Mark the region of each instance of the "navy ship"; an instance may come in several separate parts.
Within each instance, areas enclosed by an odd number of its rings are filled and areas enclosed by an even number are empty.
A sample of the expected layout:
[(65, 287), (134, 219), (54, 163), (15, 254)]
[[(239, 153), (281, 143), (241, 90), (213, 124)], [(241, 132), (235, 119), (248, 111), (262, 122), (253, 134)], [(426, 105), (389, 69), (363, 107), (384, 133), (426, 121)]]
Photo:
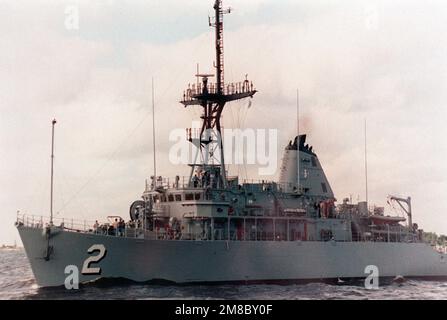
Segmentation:
[(230, 11), (223, 9), (221, 0), (214, 2), (215, 17), (208, 22), (215, 30), (215, 45), (216, 53), (215, 74), (196, 74), (199, 80), (184, 91), (180, 102), (185, 107), (198, 106), (202, 108), (200, 129), (187, 129), (185, 138), (199, 151), (195, 161), (190, 164), (190, 175), (186, 177), (177, 176), (170, 178), (153, 175), (146, 184), (140, 199), (130, 204), (129, 217), (107, 217), (108, 221), (86, 222), (53, 217), (52, 210), (49, 218), (18, 214), (16, 224), (37, 283), (40, 287), (67, 285), (67, 278), (79, 283), (91, 282), (103, 278), (123, 278), (139, 282), (162, 280), (176, 283), (265, 282), (337, 280), (366, 277), (371, 266), (376, 267), (378, 277), (427, 277), (434, 278), (447, 276), (446, 255), (435, 250), (430, 244), (423, 241), (423, 232), (412, 219), (411, 199), (392, 196), (387, 200), (398, 204), (405, 216), (387, 216), (383, 207), (372, 207), (365, 201), (354, 203), (347, 198), (337, 202), (316, 152), (308, 143), (306, 134), (299, 134), (285, 146), (278, 181), (244, 181), (229, 175), (224, 158), (221, 121), (223, 111), (227, 103), (238, 100), (254, 98), (257, 91), (248, 78), (238, 83), (225, 83), (224, 78), (223, 16)]

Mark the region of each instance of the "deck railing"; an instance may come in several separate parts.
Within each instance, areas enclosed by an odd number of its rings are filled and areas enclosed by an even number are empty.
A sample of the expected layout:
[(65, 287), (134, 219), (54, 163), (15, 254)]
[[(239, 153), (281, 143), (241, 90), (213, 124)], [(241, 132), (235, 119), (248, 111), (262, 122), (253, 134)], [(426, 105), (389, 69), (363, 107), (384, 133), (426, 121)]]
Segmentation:
[[(189, 84), (186, 90), (183, 95), (183, 101), (190, 101), (196, 98), (196, 96), (201, 95), (205, 93), (212, 94), (218, 94), (218, 88), (217, 83), (208, 83), (205, 91), (205, 86), (200, 83), (197, 84)], [(252, 92), (254, 89), (253, 82), (246, 80), (245, 81), (233, 83), (228, 83), (224, 85), (222, 94), (227, 95), (232, 95), (236, 94)]]
[[(146, 181), (145, 188), (147, 192), (151, 190), (158, 189), (204, 189), (211, 185), (210, 178), (204, 178), (198, 177), (190, 181), (190, 176), (178, 176), (173, 178), (169, 177), (158, 177), (156, 180), (154, 189), (154, 183), (152, 179)], [(288, 191), (294, 193), (303, 193), (303, 188), (298, 188), (292, 183), (281, 183), (269, 180), (253, 179), (244, 179), (237, 182), (243, 188), (251, 191), (256, 188), (257, 189), (261, 188), (264, 191), (281, 191), (285, 192)], [(229, 179), (230, 184), (233, 179)]]
[(82, 233), (88, 233), (109, 236), (119, 237), (142, 238), (151, 239), (157, 236), (151, 234), (154, 233), (148, 230), (144, 231), (143, 226), (128, 222), (121, 227), (113, 227), (113, 223), (109, 221), (101, 223), (97, 221), (77, 219), (71, 219), (54, 217), (51, 223), (50, 217), (33, 215), (23, 214), (18, 213), (16, 220), (17, 225), (25, 226), (31, 228), (43, 229), (51, 225), (63, 229), (64, 231)]
[[(85, 220), (77, 219), (69, 219), (65, 218), (53, 217), (52, 225), (63, 227), (64, 229), (71, 230), (79, 232), (84, 231), (89, 231), (93, 230), (96, 221)], [(50, 217), (44, 216), (32, 215), (26, 214), (22, 214), (18, 213), (17, 216), (16, 223), (20, 223), (28, 227), (43, 228), (50, 225)]]
[[(112, 223), (108, 222), (100, 223), (92, 220), (70, 219), (55, 217), (52, 222), (53, 227), (62, 229), (67, 232), (71, 232), (95, 234), (105, 236), (143, 239), (154, 240), (214, 240), (247, 241), (325, 241), (319, 240), (304, 239), (299, 232), (292, 232), (288, 235), (282, 231), (278, 232), (254, 231), (247, 227), (241, 230), (230, 230), (229, 234), (227, 229), (214, 229), (214, 236), (210, 233), (199, 233), (177, 232), (163, 228), (155, 228), (154, 231), (147, 230), (144, 225), (128, 222), (118, 228), (112, 227)], [(415, 235), (409, 233), (403, 227), (395, 227), (389, 229), (387, 233), (383, 234), (383, 228), (379, 228), (383, 235), (380, 239), (373, 236), (374, 232), (370, 232), (368, 237), (357, 233), (353, 232), (351, 240), (344, 240), (338, 239), (337, 241), (383, 242), (420, 242)], [(30, 228), (43, 229), (51, 225), (49, 217), (23, 214), (17, 213), (16, 225), (25, 226)], [(236, 216), (230, 219), (237, 219)]]

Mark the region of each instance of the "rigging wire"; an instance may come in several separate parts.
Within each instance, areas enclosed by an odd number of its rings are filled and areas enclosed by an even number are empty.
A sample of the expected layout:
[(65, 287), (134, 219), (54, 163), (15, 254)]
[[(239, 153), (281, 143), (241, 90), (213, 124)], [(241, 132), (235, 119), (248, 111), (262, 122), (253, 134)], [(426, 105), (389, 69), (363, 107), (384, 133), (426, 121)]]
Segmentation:
[[(95, 173), (88, 178), (84, 184), (65, 202), (61, 206), (58, 211), (60, 212), (66, 208), (91, 182), (95, 180), (104, 169), (111, 161), (111, 160), (115, 159), (119, 151), (122, 147), (135, 133), (146, 120), (152, 112), (151, 110), (148, 110), (137, 124), (125, 137), (118, 145), (109, 155), (102, 164), (95, 172)], [(172, 86), (177, 83), (180, 77), (178, 76), (172, 80), (160, 96), (160, 98), (165, 96)], [(192, 54), (196, 52), (204, 46), (205, 42), (203, 40), (202, 44), (196, 47)], [(185, 66), (179, 73), (177, 69), (177, 74), (181, 73), (183, 74), (187, 68)], [(165, 64), (161, 63), (160, 66)]]

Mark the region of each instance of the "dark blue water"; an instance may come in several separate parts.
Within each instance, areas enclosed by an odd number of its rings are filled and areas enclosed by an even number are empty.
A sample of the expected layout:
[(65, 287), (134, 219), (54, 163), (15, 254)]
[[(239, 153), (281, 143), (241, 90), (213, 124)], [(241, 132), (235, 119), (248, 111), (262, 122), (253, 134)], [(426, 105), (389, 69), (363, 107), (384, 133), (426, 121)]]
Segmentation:
[(62, 288), (54, 288), (39, 289), (35, 282), (27, 259), (23, 250), (0, 250), (0, 299), (149, 299), (278, 299), (282, 300), (305, 299), (447, 299), (447, 282), (423, 281), (409, 280), (401, 284), (389, 283), (382, 285), (376, 290), (367, 290), (361, 284), (355, 285), (332, 285), (319, 283), (282, 285), (236, 285), (202, 286), (177, 286), (119, 283), (102, 283), (85, 286), (77, 290), (68, 291)]

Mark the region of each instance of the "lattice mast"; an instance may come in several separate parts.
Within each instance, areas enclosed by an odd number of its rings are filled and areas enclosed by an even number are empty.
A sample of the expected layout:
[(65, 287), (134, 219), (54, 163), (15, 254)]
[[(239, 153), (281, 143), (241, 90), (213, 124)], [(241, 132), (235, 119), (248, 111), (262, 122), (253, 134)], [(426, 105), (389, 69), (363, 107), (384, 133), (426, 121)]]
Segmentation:
[(216, 55), (215, 70), (216, 83), (210, 83), (209, 80), (215, 74), (196, 74), (202, 81), (195, 84), (189, 84), (187, 89), (183, 94), (183, 98), (181, 102), (185, 107), (193, 105), (199, 105), (203, 107), (202, 124), (200, 130), (187, 129), (187, 139), (196, 146), (200, 154), (200, 161), (198, 164), (197, 157), (191, 165), (190, 183), (193, 183), (193, 177), (197, 171), (206, 172), (214, 177), (216, 187), (227, 187), (227, 180), (226, 176), (221, 123), (221, 118), (224, 107), (227, 102), (233, 101), (253, 96), (257, 92), (253, 88), (253, 84), (246, 79), (242, 82), (225, 84), (224, 77), (223, 15), (231, 12), (231, 9), (222, 9), (222, 0), (216, 0), (214, 5), (215, 15), (214, 19), (209, 18), (209, 25), (215, 28), (215, 43)]

